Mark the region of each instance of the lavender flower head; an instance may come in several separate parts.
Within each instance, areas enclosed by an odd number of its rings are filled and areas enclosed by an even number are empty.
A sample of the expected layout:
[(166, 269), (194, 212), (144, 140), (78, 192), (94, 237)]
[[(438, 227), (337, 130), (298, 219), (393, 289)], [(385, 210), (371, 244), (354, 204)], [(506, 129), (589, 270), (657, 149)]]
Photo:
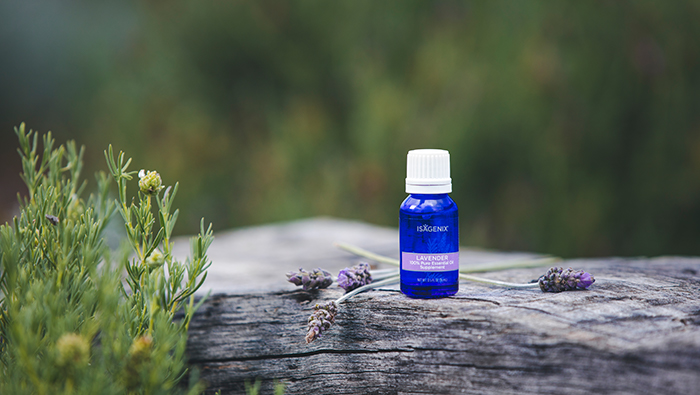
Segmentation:
[(320, 268), (316, 268), (310, 273), (301, 268), (300, 267), (299, 272), (290, 271), (286, 274), (288, 281), (298, 286), (302, 286), (305, 291), (316, 289), (326, 288), (333, 283), (332, 275), (328, 272)]
[(589, 273), (582, 271), (584, 270), (575, 271), (571, 268), (564, 269), (560, 267), (552, 267), (544, 275), (539, 278), (538, 282), (540, 287), (543, 292), (559, 292), (580, 289), (586, 289), (595, 282), (594, 277)]
[(314, 308), (314, 313), (309, 317), (308, 324), (308, 332), (306, 336), (306, 343), (308, 344), (320, 337), (323, 332), (329, 329), (332, 324), (334, 324), (338, 306), (334, 301), (332, 301), (325, 304), (316, 304)]
[(371, 266), (363, 261), (357, 265), (350, 268), (343, 269), (339, 272), (337, 280), (338, 286), (342, 287), (347, 292), (368, 284), (372, 282), (372, 277), (369, 271)]

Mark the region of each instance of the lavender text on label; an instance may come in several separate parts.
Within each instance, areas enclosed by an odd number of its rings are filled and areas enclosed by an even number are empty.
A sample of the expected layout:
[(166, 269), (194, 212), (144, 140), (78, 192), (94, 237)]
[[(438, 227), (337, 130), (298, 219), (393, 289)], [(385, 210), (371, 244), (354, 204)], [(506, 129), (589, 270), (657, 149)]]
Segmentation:
[(459, 252), (440, 254), (414, 253), (402, 252), (402, 257), (401, 266), (403, 270), (420, 271), (434, 271), (436, 272), (458, 270), (459, 268)]

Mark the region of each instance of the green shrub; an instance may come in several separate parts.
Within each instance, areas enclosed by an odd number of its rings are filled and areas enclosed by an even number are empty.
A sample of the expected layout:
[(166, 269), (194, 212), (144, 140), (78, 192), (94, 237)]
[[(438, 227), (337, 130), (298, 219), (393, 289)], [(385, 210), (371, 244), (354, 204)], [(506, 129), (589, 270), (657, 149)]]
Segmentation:
[[(110, 177), (104, 173), (97, 174), (97, 192), (83, 198), (86, 185), (80, 178), (84, 148), (78, 149), (73, 141), (55, 148), (51, 132), (43, 137), (43, 152), (38, 149), (38, 133), (26, 132), (23, 124), (14, 130), (19, 138), (23, 170), (22, 177), (28, 188), (28, 196), (20, 198), (20, 214), (13, 219), (13, 223), (0, 226), (0, 315), (0, 394), (57, 394), (68, 393), (119, 394), (200, 393), (204, 387), (192, 374), (189, 387), (178, 384), (187, 373), (185, 351), (189, 320), (196, 309), (193, 294), (205, 280), (208, 263), (206, 251), (213, 238), (210, 226), (193, 239), (193, 256), (182, 263), (172, 258), (170, 236), (179, 211), (170, 212), (177, 187), (167, 188), (161, 197), (162, 186), (138, 193), (137, 203), (127, 200), (126, 185), (134, 173), (127, 171), (130, 160), (125, 161), (123, 152), (115, 160), (110, 149), (106, 154), (112, 175), (118, 184), (119, 199), (116, 205), (109, 198)], [(113, 254), (107, 246), (104, 238), (105, 228), (116, 208), (123, 216), (130, 248)], [(183, 318), (174, 319), (180, 310)], [(154, 200), (158, 209), (150, 207)]]

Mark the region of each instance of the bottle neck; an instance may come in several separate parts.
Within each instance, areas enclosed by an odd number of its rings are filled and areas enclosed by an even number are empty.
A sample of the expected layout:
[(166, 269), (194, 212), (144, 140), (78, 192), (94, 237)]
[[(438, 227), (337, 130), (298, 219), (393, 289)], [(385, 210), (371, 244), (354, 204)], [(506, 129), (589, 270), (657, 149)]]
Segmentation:
[(412, 193), (409, 195), (413, 198), (423, 200), (436, 200), (443, 199), (448, 197), (450, 196), (446, 193), (431, 194), (419, 193)]
[(446, 183), (442, 183), (438, 185), (418, 185), (410, 183), (407, 181), (405, 191), (410, 194), (444, 194), (452, 192), (452, 186), (451, 182)]

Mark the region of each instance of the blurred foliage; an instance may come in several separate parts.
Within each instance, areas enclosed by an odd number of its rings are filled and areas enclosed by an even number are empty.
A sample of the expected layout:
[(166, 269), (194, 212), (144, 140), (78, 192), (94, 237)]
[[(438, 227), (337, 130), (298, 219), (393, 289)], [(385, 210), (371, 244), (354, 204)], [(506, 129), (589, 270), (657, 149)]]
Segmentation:
[[(188, 377), (185, 352), (189, 322), (197, 307), (192, 296), (187, 306), (187, 297), (196, 291), (197, 277), (206, 277), (206, 273), (198, 270), (207, 259), (205, 252), (212, 239), (210, 231), (191, 241), (200, 247), (184, 264), (172, 258), (168, 230), (160, 231), (150, 211), (151, 195), (158, 200), (160, 225), (169, 229), (176, 217), (170, 214), (170, 199), (153, 192), (140, 200), (140, 205), (127, 206), (121, 200), (118, 205), (134, 237), (134, 248), (146, 253), (131, 258), (129, 251), (111, 252), (104, 237), (106, 227), (116, 205), (108, 199), (109, 179), (105, 173), (98, 174), (98, 192), (84, 198), (85, 183), (80, 180), (83, 152), (72, 142), (57, 146), (50, 133), (40, 138), (22, 124), (16, 131), (20, 144), (22, 177), (29, 193), (22, 198), (20, 213), (11, 224), (0, 225), (0, 394), (201, 394), (205, 388), (195, 372)], [(126, 189), (126, 166), (113, 170), (121, 191)], [(150, 259), (157, 251), (161, 262)], [(148, 237), (152, 231), (164, 237)], [(161, 239), (164, 254), (157, 248)], [(122, 275), (126, 268), (128, 274), (123, 282)], [(138, 223), (137, 230), (133, 229), (132, 220)]]
[[(395, 226), (404, 186), (406, 151), (416, 148), (441, 148), (451, 150), (454, 197), (460, 208), (463, 244), (494, 248), (531, 250), (569, 256), (611, 255), (700, 254), (700, 120), (700, 26), (698, 1), (599, 1), (577, 2), (535, 1), (191, 1), (175, 0), (131, 3), (109, 2), (102, 5), (75, 1), (52, 13), (33, 35), (8, 33), (26, 32), (39, 10), (5, 5), (5, 34), (0, 43), (13, 71), (0, 78), (10, 88), (1, 93), (3, 131), (23, 120), (94, 147), (106, 147), (109, 142), (161, 173), (165, 182), (178, 178), (184, 187), (177, 200), (188, 215), (181, 218), (182, 229), (192, 229), (203, 215), (224, 228), (319, 215), (331, 215)], [(45, 95), (27, 93), (21, 81), (36, 81), (32, 77), (49, 79), (54, 85), (31, 86)], [(85, 156), (89, 166), (103, 168), (98, 150)], [(27, 43), (54, 42), (44, 37), (60, 37), (55, 43), (62, 52)], [(36, 59), (54, 62), (59, 71), (48, 72)]]

